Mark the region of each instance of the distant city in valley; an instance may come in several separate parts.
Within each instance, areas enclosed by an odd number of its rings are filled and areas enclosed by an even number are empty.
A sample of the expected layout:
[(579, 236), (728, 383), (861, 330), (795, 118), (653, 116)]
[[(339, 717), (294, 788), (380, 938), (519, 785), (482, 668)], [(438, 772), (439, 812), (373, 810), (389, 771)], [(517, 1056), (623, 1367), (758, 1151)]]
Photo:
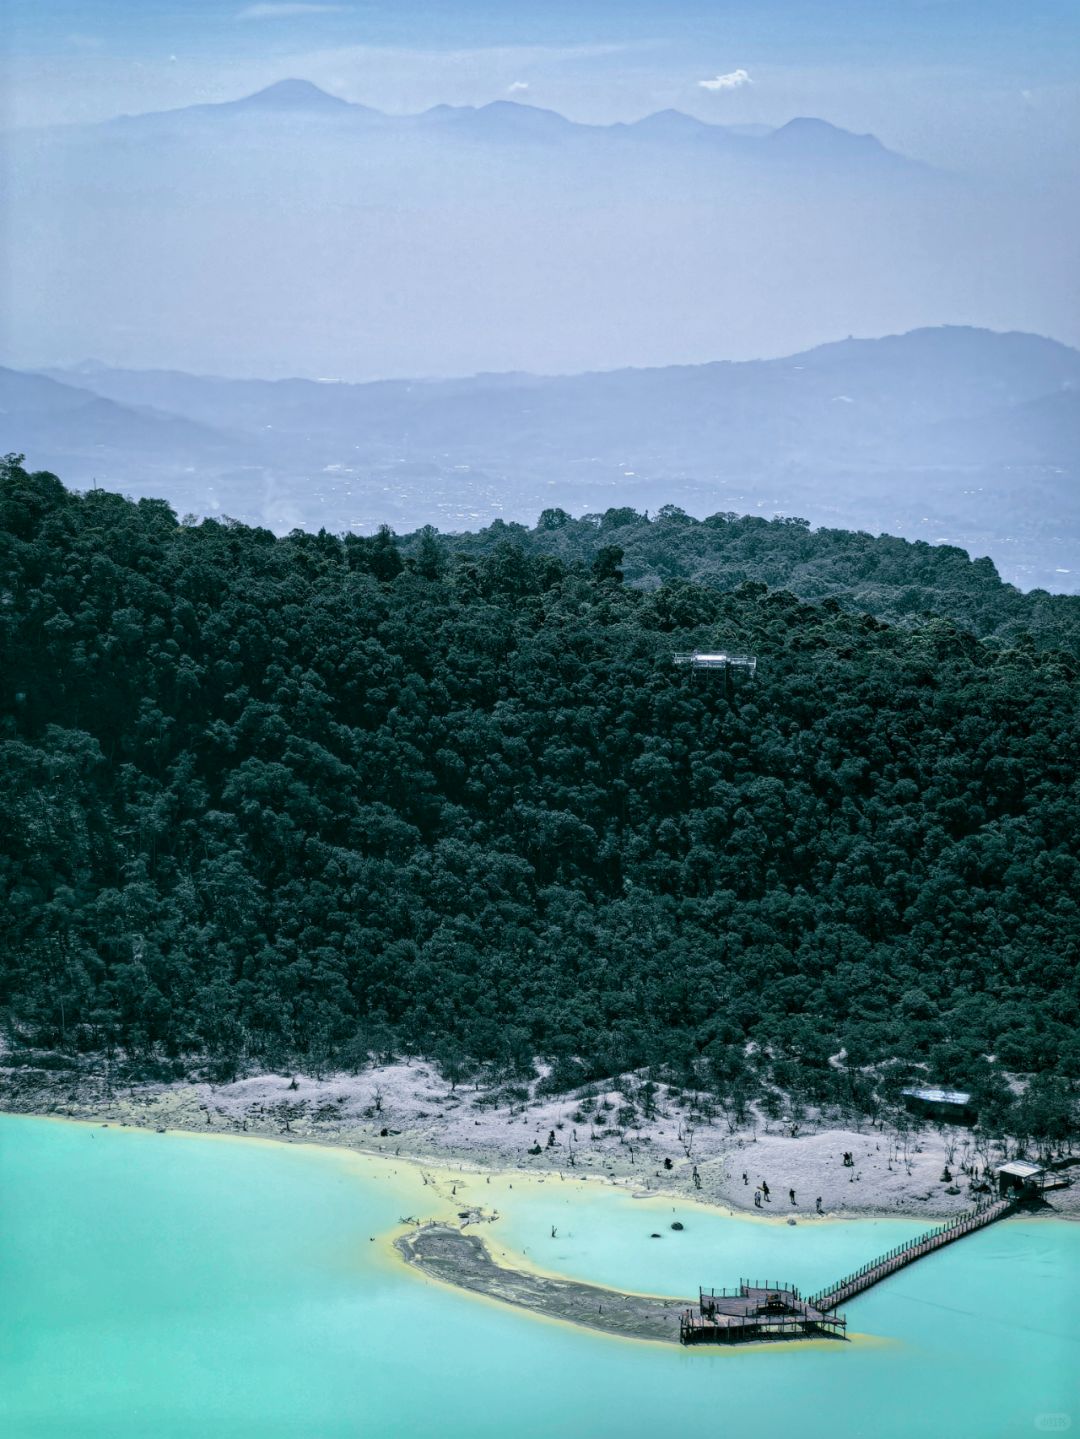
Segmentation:
[(558, 505), (576, 516), (626, 504), (648, 512), (673, 503), (700, 517), (719, 512), (798, 516), (822, 526), (890, 533), (990, 556), (1004, 578), (1022, 588), (1074, 594), (1080, 587), (1080, 352), (1040, 336), (938, 327), (878, 340), (849, 340), (783, 359), (550, 377), (511, 374), (447, 381), (397, 381), (364, 384), (219, 379), (176, 372), (119, 370), (94, 362), (37, 373), (0, 370), (1, 443), (80, 488), (96, 485), (136, 495), (165, 496), (180, 513), (227, 516), (283, 532), (295, 527), (370, 533), (384, 522), (405, 531), (430, 523), (445, 531), (478, 529), (496, 518), (532, 524), (543, 509)]

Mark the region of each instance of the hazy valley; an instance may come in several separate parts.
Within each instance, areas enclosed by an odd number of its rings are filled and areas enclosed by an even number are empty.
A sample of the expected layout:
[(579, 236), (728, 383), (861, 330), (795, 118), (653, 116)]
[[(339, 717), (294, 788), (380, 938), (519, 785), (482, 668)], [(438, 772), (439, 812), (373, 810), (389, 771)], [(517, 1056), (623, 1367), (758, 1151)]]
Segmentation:
[(780, 360), (547, 377), (511, 373), (447, 381), (394, 381), (360, 384), (220, 379), (168, 371), (142, 372), (89, 364), (39, 375), (0, 371), (0, 445), (62, 475), (68, 483), (166, 497), (181, 512), (226, 515), (283, 532), (295, 526), (371, 532), (383, 522), (406, 531), (431, 522), (443, 530), (477, 529), (496, 518), (532, 523), (544, 508), (562, 507), (576, 516), (622, 504), (653, 511), (670, 502), (699, 517), (720, 512), (799, 516), (818, 524), (952, 544), (993, 559), (1003, 577), (1021, 587), (1071, 593), (1080, 588), (1080, 352), (1037, 336), (943, 327), (875, 341), (846, 341)]

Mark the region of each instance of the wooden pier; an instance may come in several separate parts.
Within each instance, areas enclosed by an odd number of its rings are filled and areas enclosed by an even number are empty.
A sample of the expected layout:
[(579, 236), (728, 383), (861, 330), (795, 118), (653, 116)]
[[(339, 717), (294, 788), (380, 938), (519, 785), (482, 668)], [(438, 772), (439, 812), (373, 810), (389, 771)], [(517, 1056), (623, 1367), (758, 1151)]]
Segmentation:
[(832, 1310), (863, 1292), (890, 1275), (931, 1253), (1011, 1213), (1017, 1207), (1016, 1200), (1005, 1198), (978, 1206), (973, 1212), (950, 1221), (897, 1247), (814, 1296), (808, 1302), (823, 1310)]
[(792, 1339), (818, 1337), (846, 1338), (846, 1317), (837, 1313), (839, 1307), (883, 1279), (931, 1253), (1015, 1211), (1020, 1200), (1003, 1198), (982, 1205), (887, 1252), (839, 1281), (804, 1299), (796, 1286), (776, 1281), (741, 1281), (737, 1290), (700, 1291), (698, 1310), (686, 1309), (680, 1318), (680, 1337), (682, 1344), (751, 1342), (769, 1339)]

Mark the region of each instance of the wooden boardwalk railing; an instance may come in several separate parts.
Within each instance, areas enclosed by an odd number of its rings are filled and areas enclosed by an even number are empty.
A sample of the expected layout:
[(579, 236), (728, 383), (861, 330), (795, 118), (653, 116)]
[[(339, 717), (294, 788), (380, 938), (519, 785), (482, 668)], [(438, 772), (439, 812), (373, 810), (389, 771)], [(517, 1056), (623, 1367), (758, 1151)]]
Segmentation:
[(1000, 1199), (980, 1206), (974, 1211), (950, 1221), (895, 1248), (806, 1300), (807, 1304), (820, 1311), (830, 1311), (849, 1301), (889, 1275), (942, 1247), (1009, 1214), (1016, 1208), (1016, 1201), (1009, 1199)]
[(791, 1339), (825, 1335), (846, 1338), (846, 1318), (837, 1312), (840, 1306), (894, 1272), (1014, 1211), (1021, 1201), (1014, 1199), (998, 1199), (922, 1234), (893, 1249), (815, 1295), (804, 1298), (794, 1285), (773, 1281), (741, 1281), (737, 1290), (700, 1290), (698, 1314), (687, 1308), (680, 1317), (680, 1337), (682, 1344), (747, 1342), (767, 1338)]

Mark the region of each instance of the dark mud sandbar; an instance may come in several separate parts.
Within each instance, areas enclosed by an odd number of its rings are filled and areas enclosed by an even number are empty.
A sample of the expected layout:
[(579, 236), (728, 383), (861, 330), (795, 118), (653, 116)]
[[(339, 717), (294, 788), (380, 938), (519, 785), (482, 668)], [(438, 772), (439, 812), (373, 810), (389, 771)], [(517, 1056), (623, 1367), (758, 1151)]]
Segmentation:
[(689, 1299), (667, 1299), (619, 1292), (566, 1279), (541, 1276), (504, 1267), (495, 1262), (483, 1240), (451, 1226), (432, 1224), (414, 1230), (395, 1240), (395, 1246), (409, 1264), (439, 1280), (556, 1319), (560, 1319), (622, 1337), (679, 1343), (679, 1313), (692, 1305)]

